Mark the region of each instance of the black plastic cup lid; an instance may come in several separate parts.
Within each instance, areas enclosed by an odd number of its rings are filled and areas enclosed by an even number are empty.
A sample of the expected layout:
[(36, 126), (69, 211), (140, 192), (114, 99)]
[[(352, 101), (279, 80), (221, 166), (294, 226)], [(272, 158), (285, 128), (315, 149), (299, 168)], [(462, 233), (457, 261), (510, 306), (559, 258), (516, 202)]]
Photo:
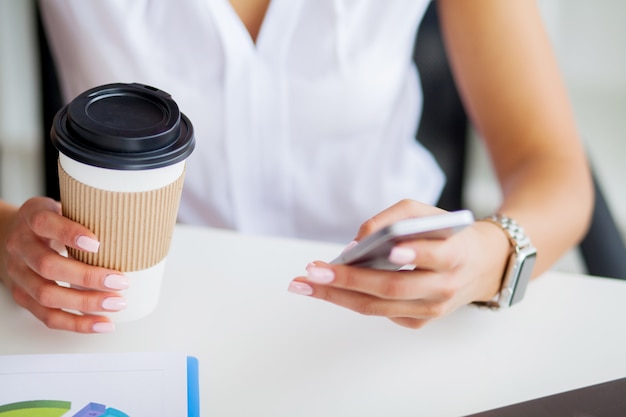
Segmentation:
[(119, 83), (100, 86), (82, 93), (55, 115), (51, 132), (52, 142), (59, 151), (71, 159), (93, 166), (119, 170), (139, 170), (159, 168), (171, 165), (184, 160), (191, 154), (195, 146), (192, 124), (186, 116), (180, 112), (177, 105), (170, 95), (153, 87), (141, 84), (123, 84)]

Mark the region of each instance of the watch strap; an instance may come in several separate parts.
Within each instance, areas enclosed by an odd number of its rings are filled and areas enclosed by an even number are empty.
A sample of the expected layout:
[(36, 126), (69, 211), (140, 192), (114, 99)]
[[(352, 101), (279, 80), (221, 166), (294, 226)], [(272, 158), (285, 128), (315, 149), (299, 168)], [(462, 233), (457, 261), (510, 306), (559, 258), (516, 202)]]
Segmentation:
[(510, 245), (511, 251), (502, 279), (500, 289), (496, 295), (491, 300), (474, 302), (477, 305), (497, 309), (504, 307), (509, 307), (522, 299), (527, 285), (530, 278), (530, 273), (532, 269), (536, 255), (536, 250), (522, 227), (516, 221), (511, 218), (501, 214), (494, 214), (480, 220), (495, 224), (505, 233)]

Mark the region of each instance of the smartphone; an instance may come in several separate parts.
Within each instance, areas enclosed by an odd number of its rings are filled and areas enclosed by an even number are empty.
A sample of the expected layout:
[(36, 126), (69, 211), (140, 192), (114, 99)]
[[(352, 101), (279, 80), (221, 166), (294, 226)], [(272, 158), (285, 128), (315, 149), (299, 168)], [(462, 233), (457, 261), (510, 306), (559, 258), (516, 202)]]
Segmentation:
[(367, 268), (385, 270), (398, 270), (404, 267), (387, 261), (391, 250), (395, 245), (402, 241), (418, 239), (444, 239), (463, 229), (474, 222), (474, 215), (467, 209), (439, 214), (401, 220), (367, 237), (332, 261), (331, 264), (343, 264)]

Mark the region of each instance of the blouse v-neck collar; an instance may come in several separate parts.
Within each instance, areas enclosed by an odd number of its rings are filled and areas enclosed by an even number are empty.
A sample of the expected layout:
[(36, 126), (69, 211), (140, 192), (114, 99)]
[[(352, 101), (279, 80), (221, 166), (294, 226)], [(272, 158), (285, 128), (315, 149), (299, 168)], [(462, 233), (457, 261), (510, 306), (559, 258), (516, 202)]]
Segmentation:
[(284, 55), (290, 39), (298, 19), (299, 13), (303, 0), (271, 0), (264, 17), (255, 43), (246, 27), (228, 0), (213, 0), (208, 2), (214, 13), (221, 37), (226, 44), (226, 49), (240, 53), (270, 57), (279, 57)]

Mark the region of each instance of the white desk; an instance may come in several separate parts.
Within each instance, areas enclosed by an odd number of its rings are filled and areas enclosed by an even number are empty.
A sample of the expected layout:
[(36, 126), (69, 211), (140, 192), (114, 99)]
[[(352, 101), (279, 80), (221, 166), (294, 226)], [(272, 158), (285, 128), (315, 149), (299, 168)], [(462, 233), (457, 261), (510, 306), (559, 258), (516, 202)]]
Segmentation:
[(201, 411), (203, 416), (299, 416), (459, 416), (626, 376), (626, 282), (550, 272), (530, 286), (525, 301), (509, 311), (494, 312), (467, 307), (420, 330), (403, 329), (382, 318), (366, 317), (321, 301), (286, 292), (290, 278), (301, 273), (309, 260), (334, 258), (341, 247), (310, 242), (242, 236), (235, 233), (179, 226), (176, 230), (160, 307), (150, 317), (136, 322), (119, 324), (115, 334), (85, 335), (50, 330), (12, 302), (6, 290), (0, 290), (0, 354), (112, 351), (180, 351), (197, 356), (200, 362)]

